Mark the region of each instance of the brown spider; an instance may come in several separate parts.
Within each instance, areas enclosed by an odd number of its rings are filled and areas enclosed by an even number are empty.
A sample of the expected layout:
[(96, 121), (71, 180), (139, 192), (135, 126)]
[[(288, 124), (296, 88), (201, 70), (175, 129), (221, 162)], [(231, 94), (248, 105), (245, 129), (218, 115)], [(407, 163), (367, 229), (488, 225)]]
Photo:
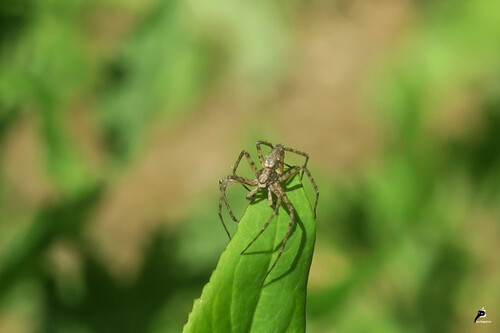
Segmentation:
[[(287, 208), (290, 216), (289, 225), (285, 236), (283, 240), (277, 257), (271, 267), (267, 272), (261, 283), (261, 286), (267, 277), (274, 268), (281, 257), (292, 230), (294, 222), (295, 211), (281, 184), (297, 173), (302, 171), (302, 178), (304, 171), (310, 180), (316, 192), (316, 199), (314, 207), (314, 215), (316, 218), (316, 211), (319, 195), (319, 191), (313, 178), (306, 166), (309, 158), (308, 154), (285, 146), (281, 144), (274, 146), (270, 143), (265, 141), (257, 141), (256, 146), (262, 169), (258, 170), (252, 158), (247, 150), (243, 150), (236, 161), (233, 170), (233, 174), (221, 179), (219, 183), (221, 194), (218, 213), (227, 234), (231, 238), (230, 234), (224, 222), (222, 215), (222, 205), (225, 204), (232, 219), (236, 222), (238, 222), (231, 209), (225, 193), (228, 183), (241, 183), (249, 192), (246, 196), (247, 199), (251, 200), (261, 188), (267, 190), (269, 206), (273, 207), (273, 192), (276, 197), (276, 201), (271, 215), (260, 231), (241, 253), (244, 254), (249, 247), (255, 242), (268, 226), (276, 214), (283, 200)], [(290, 166), (284, 162), (285, 151), (294, 153), (305, 157), (305, 161), (304, 165), (291, 167), (284, 173), (284, 165)], [(249, 179), (236, 175), (236, 171), (243, 156), (246, 156), (251, 168), (257, 179)], [(261, 149), (261, 145), (268, 145), (272, 150), (264, 157)], [(246, 185), (254, 187), (251, 191)]]

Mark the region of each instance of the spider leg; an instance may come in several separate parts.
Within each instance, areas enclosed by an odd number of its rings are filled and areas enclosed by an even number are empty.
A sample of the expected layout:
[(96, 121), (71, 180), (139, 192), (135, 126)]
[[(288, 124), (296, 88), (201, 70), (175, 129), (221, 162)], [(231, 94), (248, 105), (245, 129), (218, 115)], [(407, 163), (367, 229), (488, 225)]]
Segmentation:
[(246, 196), (246, 199), (251, 200), (256, 193), (258, 192), (259, 188), (260, 187), (255, 187), (254, 189), (249, 192)]
[[(304, 168), (307, 168), (307, 164), (309, 159), (309, 155), (306, 153), (292, 148), (286, 147), (282, 148), (286, 151), (294, 153), (302, 156), (305, 157), (305, 162), (303, 165)], [(301, 180), (302, 180), (304, 172), (304, 169), (301, 175)]]
[(230, 215), (234, 222), (238, 222), (231, 209), (228, 201), (226, 196), (226, 192), (227, 184), (231, 182), (236, 183), (244, 184), (252, 186), (256, 185), (256, 181), (233, 175), (230, 175), (225, 178), (219, 180), (219, 186), (221, 193), (219, 201), (219, 205), (218, 212), (220, 219), (225, 230), (228, 235), (229, 239), (231, 239), (230, 234), (224, 221), (222, 215), (222, 206), (224, 202)]
[[(255, 164), (255, 163), (247, 150), (243, 150), (240, 154), (235, 163), (233, 169), (233, 175), (236, 175), (236, 171), (244, 155), (246, 158), (254, 174), (257, 176), (258, 170)], [(242, 184), (249, 192), (250, 190), (245, 184)]]
[[(250, 243), (246, 246), (244, 250), (241, 251), (241, 254), (244, 254), (248, 249), (262, 234), (267, 228), (272, 220), (276, 214), (278, 210), (281, 205), (281, 199), (282, 198), (278, 197), (276, 203), (276, 204), (272, 213), (266, 222), (263, 227)], [(271, 193), (270, 189), (269, 192), (270, 193)]]
[(304, 169), (303, 168), (302, 166), (296, 166), (289, 169), (283, 174), (279, 177), (279, 182), (281, 183), (289, 179), (289, 178)]
[(227, 199), (226, 194), (227, 181), (226, 182), (225, 179), (219, 181), (219, 188), (220, 186), (221, 195), (219, 201), (218, 216), (219, 214), (220, 219), (225, 230), (230, 240), (231, 236), (229, 231), (223, 219), (222, 212), (222, 208), (223, 202), (224, 202), (232, 219), (236, 222), (238, 222), (233, 213), (231, 209)]
[(311, 182), (316, 194), (316, 198), (313, 211), (314, 211), (314, 216), (316, 219), (316, 214), (317, 206), (319, 198), (319, 190), (317, 186), (315, 181), (310, 172), (306, 167), (301, 166), (297, 166), (290, 169), (280, 177), (279, 181), (280, 183), (285, 181), (295, 174), (301, 170), (302, 170), (303, 174), (305, 172)]
[(282, 188), (276, 184), (274, 187), (274, 191), (281, 201), (282, 198), (286, 205), (290, 215), (290, 219), (287, 231), (285, 236), (282, 242), (278, 255), (273, 263), (262, 280), (261, 285), (263, 285), (266, 279), (270, 273), (275, 267), (277, 263), (281, 257), (284, 251), (285, 246), (290, 236), (293, 227), (295, 215), (294, 209), (289, 199)]
[(261, 165), (264, 166), (264, 159), (263, 154), (261, 148), (261, 144), (265, 145), (271, 148), (272, 149), (275, 147), (270, 143), (266, 141), (259, 140), (256, 144), (256, 147)]
[(226, 195), (227, 182), (220, 182), (219, 184), (221, 192), (221, 196), (219, 202), (219, 213), (221, 214), (222, 207), (221, 200), (223, 200), (233, 221), (238, 222), (237, 218), (236, 218), (231, 209)]
[(314, 207), (313, 212), (314, 210), (314, 216), (316, 219), (316, 214), (317, 206), (319, 198), (319, 190), (317, 186), (315, 181), (310, 172), (307, 168), (303, 167), (303, 172), (305, 172), (309, 179), (314, 189), (316, 194), (316, 198)]

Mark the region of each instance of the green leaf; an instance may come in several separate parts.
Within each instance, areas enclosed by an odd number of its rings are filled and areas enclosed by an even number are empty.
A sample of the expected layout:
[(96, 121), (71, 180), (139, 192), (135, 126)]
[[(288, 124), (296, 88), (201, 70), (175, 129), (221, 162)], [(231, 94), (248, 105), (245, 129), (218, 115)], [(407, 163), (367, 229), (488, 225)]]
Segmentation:
[(235, 333), (244, 332), (305, 332), (305, 313), (307, 280), (315, 242), (315, 223), (313, 211), (300, 181), (300, 177), (296, 176), (286, 185), (286, 193), (296, 211), (295, 224), (282, 256), (261, 287), (261, 282), (277, 256), (288, 227), (290, 219), (286, 206), (282, 204), (276, 216), (265, 231), (244, 254), (240, 253), (260, 231), (272, 212), (266, 195), (256, 198), (247, 208), (238, 226), (237, 231), (220, 258), (217, 266), (208, 283), (204, 288), (200, 299), (196, 300), (183, 331), (184, 333), (207, 332)]

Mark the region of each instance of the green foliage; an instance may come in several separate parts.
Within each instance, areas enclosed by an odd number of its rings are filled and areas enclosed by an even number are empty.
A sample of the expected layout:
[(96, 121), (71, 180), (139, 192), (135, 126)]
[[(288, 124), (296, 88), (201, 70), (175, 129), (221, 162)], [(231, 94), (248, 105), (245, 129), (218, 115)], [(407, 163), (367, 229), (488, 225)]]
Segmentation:
[(297, 213), (294, 229), (281, 258), (262, 286), (261, 283), (267, 271), (276, 257), (289, 223), (289, 216), (284, 206), (280, 207), (277, 215), (266, 230), (244, 255), (240, 253), (252, 240), (266, 222), (272, 211), (265, 197), (261, 197), (249, 205), (238, 226), (237, 231), (222, 255), (210, 281), (204, 288), (200, 299), (196, 300), (184, 330), (185, 333), (210, 332), (232, 333), (247, 332), (305, 332), (305, 310), (307, 281), (315, 242), (315, 223), (312, 210), (305, 192), (300, 184), (300, 177), (296, 176), (289, 184), (287, 193)]

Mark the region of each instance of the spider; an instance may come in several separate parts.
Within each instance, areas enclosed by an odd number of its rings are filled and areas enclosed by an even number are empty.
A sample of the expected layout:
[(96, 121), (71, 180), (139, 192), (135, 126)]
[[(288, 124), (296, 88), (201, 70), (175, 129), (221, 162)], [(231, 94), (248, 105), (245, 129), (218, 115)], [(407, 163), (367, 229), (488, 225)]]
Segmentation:
[[(319, 191), (313, 178), (307, 167), (309, 155), (303, 152), (285, 146), (281, 144), (274, 146), (270, 143), (265, 141), (257, 141), (256, 146), (259, 159), (262, 169), (258, 170), (254, 161), (247, 150), (243, 150), (238, 157), (234, 166), (232, 175), (227, 176), (219, 181), (219, 185), (221, 194), (218, 213), (224, 228), (230, 239), (231, 236), (224, 222), (222, 215), (222, 210), (223, 202), (226, 206), (229, 214), (234, 221), (238, 222), (231, 209), (226, 196), (226, 190), (228, 183), (241, 183), (249, 192), (245, 197), (251, 201), (260, 189), (267, 190), (267, 194), (269, 205), (273, 208), (273, 194), (276, 196), (273, 211), (261, 230), (245, 248), (240, 253), (244, 254), (266, 229), (276, 214), (283, 200), (289, 213), (290, 219), (286, 234), (281, 244), (278, 255), (262, 281), (262, 285), (281, 257), (292, 230), (295, 217), (295, 210), (284, 190), (281, 184), (297, 173), (302, 171), (301, 178), (305, 172), (313, 186), (316, 193), (316, 199), (314, 207), (314, 215), (316, 218), (316, 211), (319, 195)], [(245, 156), (256, 178), (250, 179), (238, 176), (236, 171), (244, 155)], [(291, 152), (305, 157), (305, 163), (301, 166), (290, 166), (284, 162), (285, 152)], [(271, 151), (264, 157), (261, 149), (261, 145), (265, 145), (271, 148)], [(286, 171), (284, 171), (284, 165), (291, 167)], [(250, 190), (247, 186), (255, 187)]]

